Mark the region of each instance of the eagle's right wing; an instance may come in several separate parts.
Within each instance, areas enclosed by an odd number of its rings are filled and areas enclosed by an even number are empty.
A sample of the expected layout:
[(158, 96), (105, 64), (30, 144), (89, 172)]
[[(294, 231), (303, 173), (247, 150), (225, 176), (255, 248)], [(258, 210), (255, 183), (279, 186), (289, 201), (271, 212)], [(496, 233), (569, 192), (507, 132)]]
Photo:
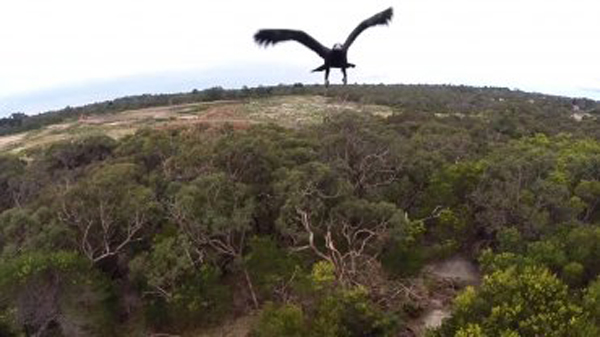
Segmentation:
[(306, 46), (323, 58), (326, 58), (326, 55), (331, 51), (325, 47), (311, 36), (304, 32), (299, 30), (277, 29), (261, 29), (254, 35), (254, 39), (260, 46), (269, 46), (284, 41), (294, 40)]

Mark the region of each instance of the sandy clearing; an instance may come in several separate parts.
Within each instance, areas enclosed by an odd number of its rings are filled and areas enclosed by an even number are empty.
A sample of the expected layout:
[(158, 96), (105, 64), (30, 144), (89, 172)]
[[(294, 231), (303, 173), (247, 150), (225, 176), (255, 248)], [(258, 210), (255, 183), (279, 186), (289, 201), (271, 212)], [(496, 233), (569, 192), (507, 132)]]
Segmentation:
[(18, 134), (5, 136), (0, 137), (0, 151), (4, 150), (20, 142), (24, 139), (27, 134), (28, 133), (22, 133)]
[[(476, 265), (467, 259), (461, 256), (455, 256), (429, 265), (424, 268), (424, 272), (443, 282), (448, 282), (461, 289), (469, 285), (478, 285), (481, 280), (481, 274)], [(435, 329), (442, 325), (443, 321), (451, 316), (451, 299), (447, 297), (436, 298), (435, 296), (429, 300), (422, 315), (417, 319), (415, 329), (417, 336), (424, 336), (428, 329)]]
[(464, 258), (459, 256), (456, 256), (449, 259), (428, 266), (429, 271), (434, 275), (440, 278), (448, 279), (461, 284), (462, 285), (475, 285), (479, 283), (481, 276), (476, 266), (471, 262)]

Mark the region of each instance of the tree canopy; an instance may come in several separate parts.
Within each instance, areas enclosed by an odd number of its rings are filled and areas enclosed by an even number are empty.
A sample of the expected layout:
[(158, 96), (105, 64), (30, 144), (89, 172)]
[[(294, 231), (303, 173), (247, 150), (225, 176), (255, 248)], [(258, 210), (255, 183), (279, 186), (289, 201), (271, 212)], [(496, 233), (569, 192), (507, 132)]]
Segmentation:
[[(346, 110), (332, 115), (319, 124), (286, 128), (272, 124), (256, 124), (238, 130), (229, 126), (210, 128), (187, 126), (169, 129), (144, 129), (118, 140), (94, 134), (17, 154), (0, 154), (0, 335), (17, 336), (176, 334), (213, 328), (254, 312), (253, 336), (392, 336), (411, 333), (428, 300), (440, 293), (456, 295), (456, 285), (433, 280), (424, 266), (456, 254), (477, 262), (483, 275), (480, 284), (462, 289), (454, 299), (452, 315), (432, 336), (531, 336), (598, 335), (600, 327), (600, 125), (595, 116), (598, 102), (530, 94), (503, 89), (436, 86), (333, 86), (325, 93), (332, 102), (343, 100), (388, 105), (394, 113), (384, 116)], [(201, 100), (315, 94), (319, 88), (306, 86), (224, 90), (220, 88), (186, 94), (131, 97), (34, 117), (11, 116), (12, 123), (0, 122), (0, 133), (16, 132), (36, 121), (42, 124), (82, 113), (108, 113), (136, 107)], [(591, 115), (581, 122), (571, 117), (573, 104)]]

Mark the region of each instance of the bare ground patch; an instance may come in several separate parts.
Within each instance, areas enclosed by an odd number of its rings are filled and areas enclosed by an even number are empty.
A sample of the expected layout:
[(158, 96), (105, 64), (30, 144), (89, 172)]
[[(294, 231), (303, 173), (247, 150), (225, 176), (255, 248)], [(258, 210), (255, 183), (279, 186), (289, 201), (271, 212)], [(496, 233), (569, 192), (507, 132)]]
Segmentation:
[(425, 336), (427, 329), (435, 329), (442, 325), (443, 320), (451, 316), (451, 310), (452, 302), (459, 290), (467, 286), (475, 286), (479, 284), (481, 280), (481, 274), (476, 265), (472, 262), (460, 256), (456, 256), (430, 264), (424, 268), (421, 279), (428, 279), (428, 283), (436, 285), (435, 286), (421, 304), (423, 309), (423, 314), (408, 324), (416, 336)]
[(22, 141), (22, 139), (24, 139), (26, 135), (26, 133), (23, 133), (19, 134), (0, 137), (0, 152), (11, 148)]
[(297, 127), (307, 125), (322, 123), (325, 119), (334, 115), (350, 111), (360, 112), (387, 117), (392, 114), (392, 109), (388, 107), (375, 105), (367, 105), (346, 101), (332, 99), (321, 96), (283, 96), (251, 101), (243, 106), (245, 111), (249, 115), (249, 119), (264, 122), (273, 122), (288, 127)]

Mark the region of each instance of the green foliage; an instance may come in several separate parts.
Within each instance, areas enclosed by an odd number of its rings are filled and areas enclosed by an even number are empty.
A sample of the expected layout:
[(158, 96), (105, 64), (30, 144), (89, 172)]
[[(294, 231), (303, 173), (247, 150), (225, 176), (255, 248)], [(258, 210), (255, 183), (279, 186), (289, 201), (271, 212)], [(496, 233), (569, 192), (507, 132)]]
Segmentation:
[(389, 240), (384, 245), (381, 254), (379, 258), (385, 270), (393, 276), (407, 277), (412, 276), (419, 272), (425, 263), (428, 257), (423, 240), (426, 230), (425, 225), (423, 221), (411, 221), (406, 214), (396, 214), (397, 225), (391, 228)]
[(333, 286), (336, 279), (335, 270), (335, 266), (331, 262), (325, 261), (318, 261), (313, 265), (311, 275), (311, 280), (316, 290), (327, 289)]
[(483, 160), (476, 162), (462, 162), (450, 165), (436, 173), (433, 177), (427, 193), (431, 201), (432, 206), (439, 205), (445, 205), (450, 207), (454, 207), (465, 202), (467, 197), (475, 190), (482, 177), (485, 170), (489, 164)]
[(407, 277), (415, 275), (420, 271), (426, 261), (424, 248), (406, 245), (405, 243), (392, 241), (387, 245), (381, 258), (382, 264), (386, 271), (395, 276)]
[[(483, 332), (483, 331), (480, 325), (476, 324), (468, 324), (467, 326), (462, 328), (456, 332), (455, 337), (482, 337), (486, 336)], [(504, 337), (508, 337), (511, 335), (501, 335)]]
[(539, 264), (544, 265), (555, 270), (560, 270), (568, 261), (562, 242), (555, 240), (547, 239), (549, 240), (536, 241), (528, 244), (527, 251), (527, 257)]
[(469, 216), (465, 210), (459, 209), (455, 210), (448, 208), (444, 208), (432, 219), (428, 223), (426, 234), (426, 240), (433, 243), (427, 255), (430, 258), (445, 258), (457, 253), (463, 247), (468, 247), (470, 243), (468, 239), (473, 236), (472, 229), (469, 225), (470, 221)]
[(196, 271), (197, 267), (192, 256), (187, 255), (190, 244), (185, 237), (166, 237), (162, 238), (158, 237), (154, 243), (150, 252), (144, 252), (138, 255), (130, 262), (129, 266), (132, 278), (146, 283), (149, 288), (154, 289), (155, 295), (166, 297), (168, 300), (176, 296), (172, 293), (176, 292), (181, 283), (185, 281), (192, 274)]
[(148, 323), (156, 327), (169, 326), (180, 327), (199, 326), (216, 323), (229, 311), (230, 295), (229, 290), (221, 284), (221, 273), (216, 267), (201, 263), (200, 256), (193, 256), (194, 249), (186, 236), (172, 237), (158, 237), (150, 252), (140, 254), (129, 263), (133, 278), (143, 285), (147, 295), (145, 304)]
[(310, 210), (311, 216), (311, 220), (315, 223), (322, 223), (328, 218), (330, 210), (341, 200), (348, 195), (350, 189), (348, 184), (336, 174), (328, 165), (318, 162), (310, 162), (294, 169), (282, 171), (282, 178), (275, 184), (275, 191), (281, 201), (280, 215), (277, 221), (278, 228), (284, 235), (296, 235), (298, 232), (297, 224), (298, 214), (298, 210)]
[(584, 309), (588, 312), (592, 320), (595, 322), (596, 326), (600, 327), (600, 277), (599, 277), (589, 285), (584, 295), (583, 301), (584, 305)]
[(578, 335), (578, 329), (589, 328), (590, 323), (583, 309), (571, 300), (567, 286), (545, 268), (535, 267), (528, 267), (520, 268), (512, 266), (504, 270), (498, 270), (484, 277), (481, 287), (477, 291), (470, 287), (456, 298), (453, 317), (441, 328), (442, 335), (465, 334), (480, 330), (486, 335), (498, 336), (514, 335), (537, 336), (535, 335), (552, 336)]
[(394, 178), (402, 164), (402, 160), (398, 154), (397, 148), (403, 139), (398, 134), (393, 132), (386, 124), (380, 122), (379, 117), (366, 114), (350, 112), (332, 116), (317, 130), (322, 146), (321, 153), (324, 158), (338, 174), (346, 180), (352, 188), (353, 194), (358, 197), (377, 198), (378, 187), (388, 185)]
[(115, 151), (118, 156), (123, 157), (128, 157), (132, 158), (134, 162), (145, 168), (146, 170), (151, 171), (161, 166), (170, 158), (177, 154), (177, 150), (180, 145), (178, 143), (177, 132), (169, 131), (159, 131), (147, 129), (141, 129), (133, 136), (126, 137), (120, 142), (119, 146)]
[(69, 252), (59, 252), (51, 255), (41, 254), (27, 254), (14, 259), (4, 260), (2, 264), (0, 279), (0, 285), (5, 289), (12, 286), (17, 286), (25, 283), (31, 278), (49, 271), (66, 272), (83, 269), (87, 266), (86, 262), (81, 260), (77, 255)]
[(215, 263), (235, 269), (243, 266), (243, 256), (246, 246), (246, 239), (252, 229), (252, 222), (256, 204), (248, 186), (242, 183), (236, 182), (224, 173), (215, 173), (202, 176), (180, 189), (175, 196), (175, 200), (171, 212), (171, 217), (181, 231), (192, 244), (194, 249)]
[(305, 276), (300, 264), (301, 262), (297, 257), (288, 253), (282, 249), (269, 237), (253, 237), (249, 243), (249, 252), (244, 259), (244, 263), (248, 270), (254, 285), (257, 289), (263, 299), (274, 298), (273, 290), (278, 288), (284, 291)]
[(101, 336), (113, 333), (114, 311), (110, 287), (102, 276), (90, 268), (89, 262), (74, 253), (68, 252), (57, 252), (50, 254), (31, 253), (7, 260), (3, 260), (0, 264), (0, 305), (11, 309), (4, 312), (5, 321), (14, 331), (21, 330), (27, 334), (52, 335), (51, 334)]
[(411, 241), (415, 241), (423, 231), (422, 224), (416, 222), (412, 223), (407, 219), (407, 215), (394, 204), (387, 202), (372, 202), (362, 199), (351, 198), (336, 205), (331, 211), (331, 217), (342, 223), (349, 223), (356, 224), (359, 228), (372, 229), (381, 224), (386, 224), (390, 231), (398, 235), (402, 235), (404, 240)]
[[(410, 283), (425, 262), (456, 254), (477, 254), (485, 277), (480, 289), (468, 288), (456, 300), (456, 314), (438, 333), (445, 336), (598, 335), (599, 242), (600, 120), (593, 116), (582, 123), (571, 118), (573, 105), (595, 115), (598, 102), (522, 93), (506, 89), (439, 86), (333, 86), (325, 92), (318, 86), (280, 86), (235, 90), (212, 89), (181, 94), (134, 96), (36, 116), (17, 114), (0, 121), (0, 134), (28, 130), (82, 115), (109, 113), (144, 107), (225, 99), (239, 100), (280, 95), (326, 95), (327, 107), (322, 124), (289, 128), (272, 125), (256, 125), (240, 129), (197, 124), (168, 129), (145, 129), (119, 140), (94, 135), (29, 151), (22, 156), (0, 155), (0, 334), (36, 334), (51, 315), (60, 314), (45, 335), (110, 335), (119, 330), (131, 335), (131, 325), (139, 324), (139, 330), (189, 333), (188, 329), (222, 323), (229, 313), (247, 314), (254, 291), (259, 307), (266, 301), (254, 333), (259, 336), (381, 336), (405, 333), (394, 308), (408, 308), (402, 297), (387, 296), (386, 288)], [(387, 105), (385, 115), (369, 115), (349, 102)], [(347, 111), (339, 112), (340, 101)]]
[(95, 262), (108, 258), (120, 253), (131, 244), (140, 240), (151, 231), (150, 227), (152, 220), (159, 208), (155, 200), (152, 190), (144, 186), (140, 181), (141, 176), (139, 169), (136, 165), (127, 163), (121, 163), (98, 167), (85, 179), (80, 180), (76, 185), (68, 188), (61, 200), (61, 220), (71, 228), (76, 233), (78, 246), (82, 253), (91, 260)]
[(314, 303), (303, 307), (292, 304), (286, 304), (278, 306), (268, 302), (263, 309), (257, 325), (254, 329), (254, 335), (259, 336), (370, 336), (393, 336), (398, 330), (398, 321), (394, 314), (384, 312), (370, 301), (368, 291), (362, 287), (347, 289), (340, 288), (335, 286), (335, 273), (334, 266), (330, 263), (323, 260), (314, 264), (310, 278), (315, 297)]
[(110, 137), (103, 135), (92, 135), (65, 142), (61, 142), (53, 144), (44, 153), (44, 163), (49, 170), (54, 171), (59, 171), (63, 173), (67, 170), (72, 171), (75, 169), (88, 165), (96, 161), (102, 161), (109, 157), (116, 146), (116, 142)]
[(252, 336), (259, 337), (277, 337), (281, 336), (300, 337), (306, 336), (306, 331), (305, 318), (302, 309), (295, 305), (291, 304), (287, 304), (280, 306), (276, 306), (274, 303), (270, 302), (265, 305), (261, 312), (258, 323), (254, 328)]
[(57, 220), (51, 210), (45, 207), (41, 207), (34, 212), (20, 208), (15, 208), (7, 210), (0, 214), (0, 256), (9, 257), (15, 256), (24, 252), (43, 251), (50, 251), (60, 249), (65, 249), (69, 247), (69, 243), (66, 238), (69, 234), (68, 229)]
[(231, 133), (227, 134), (218, 141), (216, 145), (213, 160), (216, 167), (225, 172), (239, 182), (249, 185), (257, 185), (261, 186), (269, 183), (275, 170), (278, 165), (279, 159), (276, 155), (275, 144), (269, 139), (259, 134), (259, 132), (255, 132), (250, 135), (242, 133)]
[(25, 171), (25, 161), (19, 160), (16, 156), (4, 155), (0, 155), (0, 212), (12, 207), (15, 206), (15, 201), (18, 200), (17, 196), (19, 192), (20, 179)]
[(565, 250), (570, 259), (571, 260), (579, 263), (583, 266), (585, 266), (587, 279), (593, 278), (600, 273), (600, 228), (596, 226), (592, 227), (576, 227), (569, 231), (565, 241)]
[(584, 271), (585, 269), (583, 265), (577, 262), (570, 262), (563, 267), (562, 273), (562, 277), (568, 285), (574, 287), (578, 287), (582, 285), (584, 277)]
[(600, 197), (600, 182), (595, 180), (592, 181), (588, 180), (581, 180), (577, 186), (575, 187), (574, 194), (583, 201), (585, 209), (584, 219), (589, 219), (593, 217), (596, 210), (597, 204)]
[(489, 274), (495, 271), (499, 270), (503, 270), (507, 269), (512, 266), (517, 266), (522, 267), (531, 265), (535, 264), (531, 259), (527, 259), (521, 255), (509, 252), (494, 253), (491, 249), (487, 248), (481, 253), (479, 257), (480, 268), (484, 273)]
[(311, 327), (311, 335), (316, 336), (385, 336), (393, 336), (397, 328), (397, 323), (392, 314), (386, 314), (375, 306), (369, 301), (367, 290), (361, 287), (344, 291), (334, 292), (328, 296), (322, 298), (318, 305), (313, 323)]
[(525, 243), (520, 232), (516, 228), (512, 227), (507, 227), (500, 230), (497, 234), (498, 247), (499, 251), (519, 253), (523, 251)]
[(243, 230), (249, 227), (254, 206), (253, 200), (248, 193), (248, 189), (244, 184), (235, 182), (224, 174), (220, 173), (217, 173), (200, 177), (181, 189), (176, 196), (176, 202), (181, 212), (181, 216), (186, 218), (202, 231), (206, 231), (210, 233), (217, 233), (230, 230)]
[[(231, 296), (228, 288), (222, 285), (221, 281), (222, 277), (221, 272), (216, 268), (209, 266), (204, 266), (196, 273), (180, 284), (172, 300), (163, 307), (160, 300), (150, 304), (160, 306), (163, 311), (172, 325), (177, 326), (184, 326), (189, 325), (196, 326), (204, 324), (215, 324), (230, 311)], [(150, 321), (157, 317), (150, 316)]]
[(477, 210), (474, 215), (476, 221), (484, 225), (483, 229), (491, 233), (495, 232), (507, 226), (514, 226), (527, 238), (543, 235), (550, 232), (550, 223), (574, 222), (584, 209), (592, 211), (583, 217), (589, 220), (595, 206), (585, 206), (581, 200), (589, 200), (591, 192), (584, 192), (592, 186), (585, 183), (580, 187), (578, 196), (573, 194), (572, 189), (576, 187), (580, 179), (588, 178), (594, 174), (600, 147), (589, 140), (579, 140), (564, 136), (552, 138), (539, 134), (534, 136), (512, 141), (490, 153), (487, 160), (491, 165), (482, 177), (481, 181), (470, 197), (473, 209)]

